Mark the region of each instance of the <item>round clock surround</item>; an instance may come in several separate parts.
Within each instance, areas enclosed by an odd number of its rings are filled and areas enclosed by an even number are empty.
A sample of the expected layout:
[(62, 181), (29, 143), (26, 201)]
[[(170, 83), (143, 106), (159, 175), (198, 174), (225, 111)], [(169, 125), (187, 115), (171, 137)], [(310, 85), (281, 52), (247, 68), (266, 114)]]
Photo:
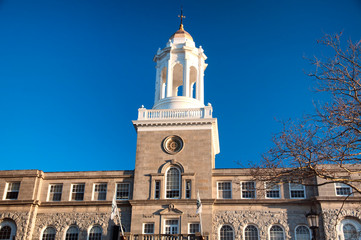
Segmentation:
[(183, 149), (184, 145), (182, 138), (176, 135), (172, 135), (167, 137), (163, 140), (162, 146), (164, 151), (169, 154), (175, 154), (179, 152)]

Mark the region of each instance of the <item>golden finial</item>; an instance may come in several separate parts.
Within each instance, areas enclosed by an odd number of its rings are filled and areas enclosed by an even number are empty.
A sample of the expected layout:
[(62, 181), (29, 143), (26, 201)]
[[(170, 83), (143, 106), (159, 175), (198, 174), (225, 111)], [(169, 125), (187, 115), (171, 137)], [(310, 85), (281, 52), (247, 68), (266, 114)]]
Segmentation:
[(183, 18), (187, 18), (183, 15), (182, 6), (181, 8), (181, 15), (178, 15), (178, 16), (181, 20), (179, 30), (184, 30), (183, 25)]

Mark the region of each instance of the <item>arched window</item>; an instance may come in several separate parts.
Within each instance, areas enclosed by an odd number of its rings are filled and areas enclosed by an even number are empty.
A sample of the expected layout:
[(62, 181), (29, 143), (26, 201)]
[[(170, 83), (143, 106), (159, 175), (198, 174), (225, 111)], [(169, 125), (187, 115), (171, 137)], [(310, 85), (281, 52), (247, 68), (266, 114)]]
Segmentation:
[(295, 232), (296, 240), (311, 240), (311, 233), (308, 227), (304, 226), (297, 226)]
[(177, 199), (175, 198), (180, 198), (181, 181), (180, 177), (181, 177), (179, 169), (174, 167), (170, 167), (172, 168), (169, 168), (166, 174), (166, 198)]
[(355, 226), (349, 223), (348, 223), (344, 225), (343, 226), (343, 231), (344, 239), (347, 240), (358, 240), (358, 233)]
[[(173, 92), (172, 96), (182, 96), (183, 94), (183, 65), (179, 63), (177, 63), (173, 68)], [(171, 96), (166, 96), (169, 97)]]
[(233, 229), (232, 227), (228, 225), (225, 225), (221, 227), (220, 232), (220, 240), (234, 240), (234, 234)]
[(77, 227), (76, 226), (73, 226), (69, 227), (68, 231), (67, 229), (65, 240), (78, 240), (79, 235), (79, 231)]
[(6, 239), (10, 239), (11, 235), (11, 227), (7, 226), (5, 226), (1, 228), (0, 231), (0, 238), (1, 240)]
[(257, 227), (253, 226), (254, 225), (250, 225), (246, 227), (244, 231), (245, 240), (257, 240), (259, 239), (258, 235), (258, 231)]
[(56, 230), (52, 227), (47, 227), (44, 231), (42, 235), (42, 240), (55, 240)]
[(270, 228), (270, 240), (284, 240), (284, 232), (282, 227), (275, 225)]
[(15, 222), (10, 219), (8, 220), (6, 219), (0, 223), (0, 240), (7, 240), (12, 239), (15, 237), (16, 233), (16, 227)]
[(339, 239), (342, 240), (359, 240), (361, 235), (361, 226), (360, 222), (355, 219), (345, 218), (347, 219), (342, 220), (337, 228), (339, 233)]
[(102, 238), (102, 228), (99, 226), (94, 226), (90, 229), (89, 234), (89, 240), (101, 240)]

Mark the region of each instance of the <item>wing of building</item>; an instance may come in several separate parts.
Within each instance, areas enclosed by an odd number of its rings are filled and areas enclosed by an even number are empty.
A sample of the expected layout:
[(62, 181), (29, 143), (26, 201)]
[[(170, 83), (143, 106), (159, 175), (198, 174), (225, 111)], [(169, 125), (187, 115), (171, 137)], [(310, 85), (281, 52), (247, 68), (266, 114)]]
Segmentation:
[[(45, 172), (37, 170), (0, 171), (0, 239), (87, 240), (110, 240), (117, 239), (123, 234), (117, 226), (121, 222), (123, 233), (128, 240), (166, 240), (197, 239), (201, 237), (211, 240), (262, 240), (311, 239), (312, 232), (305, 216), (316, 215), (319, 227), (315, 228), (317, 239), (341, 240), (360, 239), (361, 223), (360, 199), (356, 194), (343, 201), (353, 190), (346, 185), (341, 184), (313, 185), (319, 183), (319, 179), (314, 178), (312, 184), (306, 186), (299, 183), (268, 183), (255, 181), (249, 169), (215, 169), (215, 157), (220, 151), (218, 134), (217, 119), (213, 117), (213, 110), (210, 104), (204, 105), (204, 74), (207, 58), (202, 47), (197, 47), (191, 35), (185, 31), (182, 24), (180, 28), (172, 35), (163, 49), (159, 49), (154, 58), (156, 65), (156, 73), (154, 105), (152, 109), (140, 108), (137, 120), (132, 121), (137, 133), (137, 144), (135, 169), (130, 171), (58, 172)], [(116, 207), (112, 205), (112, 200), (115, 195), (120, 218), (111, 218), (112, 209), (116, 212)]]

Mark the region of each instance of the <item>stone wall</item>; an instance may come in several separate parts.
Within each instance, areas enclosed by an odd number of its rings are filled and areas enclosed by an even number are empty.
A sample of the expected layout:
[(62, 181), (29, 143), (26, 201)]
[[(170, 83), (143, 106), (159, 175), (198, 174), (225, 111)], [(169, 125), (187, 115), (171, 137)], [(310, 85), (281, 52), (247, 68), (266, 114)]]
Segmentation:
[[(37, 217), (35, 229), (32, 239), (35, 240), (41, 239), (41, 235), (45, 228), (49, 226), (56, 228), (56, 240), (60, 240), (64, 239), (65, 234), (70, 225), (76, 225), (79, 229), (80, 233), (79, 240), (86, 240), (89, 231), (91, 227), (96, 225), (101, 227), (103, 232), (103, 240), (110, 239), (112, 235), (112, 227), (115, 225), (113, 220), (110, 219), (110, 213), (101, 213), (97, 212), (79, 213), (74, 212), (72, 213), (54, 213), (50, 214), (44, 213), (39, 213)], [(130, 228), (130, 209), (122, 209), (121, 216), (122, 223), (128, 232)], [(119, 223), (116, 221), (117, 225)]]
[(10, 219), (14, 221), (16, 225), (17, 230), (16, 235), (16, 239), (26, 239), (27, 231), (29, 223), (29, 213), (27, 212), (0, 212), (0, 221), (4, 219)]
[(260, 240), (269, 240), (269, 228), (273, 225), (278, 225), (282, 226), (285, 232), (285, 239), (295, 239), (294, 234), (296, 226), (301, 225), (307, 225), (307, 221), (305, 215), (303, 211), (281, 211), (277, 212), (271, 211), (259, 211), (237, 210), (235, 211), (217, 211), (213, 216), (213, 235), (212, 239), (219, 239), (219, 231), (223, 224), (227, 224), (232, 226), (234, 230), (235, 236), (235, 240), (239, 240), (244, 239), (244, 230), (247, 225), (254, 225), (258, 227)]

